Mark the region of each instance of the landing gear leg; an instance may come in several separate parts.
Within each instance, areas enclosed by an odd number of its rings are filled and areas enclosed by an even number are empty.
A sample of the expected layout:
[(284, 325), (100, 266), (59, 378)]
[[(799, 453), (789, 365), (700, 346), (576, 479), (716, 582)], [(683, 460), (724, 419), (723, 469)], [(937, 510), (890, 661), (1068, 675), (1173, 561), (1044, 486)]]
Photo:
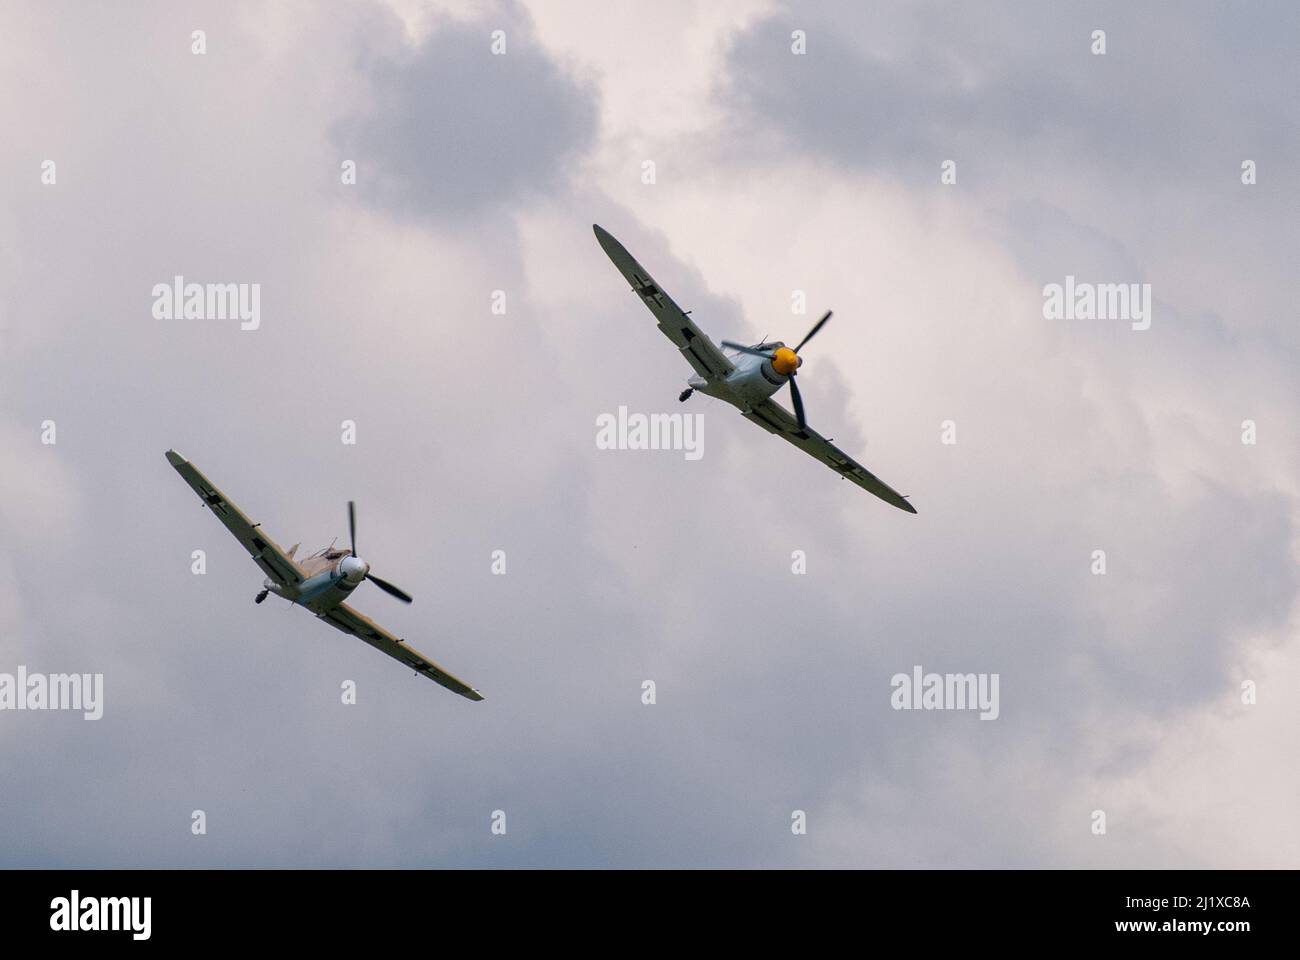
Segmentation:
[(694, 390), (693, 388), (688, 388), (679, 395), (679, 402), (684, 402), (693, 394)]
[(255, 600), (255, 604), (260, 604), (265, 600), (268, 595), (269, 591), (264, 589), (256, 595)]

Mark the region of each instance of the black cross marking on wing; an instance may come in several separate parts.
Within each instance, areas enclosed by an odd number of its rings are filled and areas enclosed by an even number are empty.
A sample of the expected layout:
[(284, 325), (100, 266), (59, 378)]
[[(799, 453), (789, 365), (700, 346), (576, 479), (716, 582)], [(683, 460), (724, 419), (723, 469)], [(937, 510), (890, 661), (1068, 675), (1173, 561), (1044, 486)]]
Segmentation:
[(648, 277), (642, 277), (638, 275), (635, 277), (636, 281), (636, 292), (646, 300), (659, 297), (662, 293), (653, 281)]
[(211, 493), (201, 497), (206, 504), (215, 511), (225, 515), (227, 512), (227, 507), (225, 502), (220, 496), (215, 493)]

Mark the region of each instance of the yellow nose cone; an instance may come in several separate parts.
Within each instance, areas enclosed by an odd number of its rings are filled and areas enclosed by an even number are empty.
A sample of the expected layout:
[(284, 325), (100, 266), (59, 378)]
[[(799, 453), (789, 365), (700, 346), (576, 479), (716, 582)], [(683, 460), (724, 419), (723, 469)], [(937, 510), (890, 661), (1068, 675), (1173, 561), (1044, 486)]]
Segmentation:
[(773, 367), (780, 375), (789, 376), (798, 368), (799, 360), (794, 350), (787, 347), (781, 347), (776, 351), (772, 361)]

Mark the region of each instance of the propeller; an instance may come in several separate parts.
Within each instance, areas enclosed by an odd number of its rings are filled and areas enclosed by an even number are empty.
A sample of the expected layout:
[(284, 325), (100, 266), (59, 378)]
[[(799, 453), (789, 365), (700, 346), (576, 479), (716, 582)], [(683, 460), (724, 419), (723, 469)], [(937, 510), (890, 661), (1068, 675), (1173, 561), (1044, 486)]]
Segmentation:
[(722, 346), (750, 355), (761, 357), (770, 361), (777, 373), (787, 376), (797, 422), (801, 431), (805, 429), (806, 422), (802, 398), (794, 378), (803, 360), (797, 354), (819, 332), (832, 316), (832, 311), (828, 310), (813, 326), (794, 349), (783, 346), (773, 350), (765, 350), (728, 341), (722, 341)]
[(367, 573), (367, 579), (372, 582), (378, 587), (385, 592), (399, 600), (406, 603), (411, 603), (414, 599), (399, 588), (375, 575)]
[(793, 404), (797, 422), (801, 431), (806, 427), (806, 422), (803, 404), (800, 392), (796, 382), (792, 374), (789, 380), (789, 385)]
[(832, 311), (828, 310), (810, 330), (794, 349), (796, 354), (814, 337), (829, 320), (832, 315)]
[(371, 581), (384, 592), (405, 603), (413, 603), (413, 598), (395, 585), (371, 573), (369, 565), (357, 557), (355, 532), (356, 526), (354, 501), (348, 501), (348, 517), (351, 546), (351, 556), (340, 561), (340, 570), (346, 576), (361, 573), (360, 579)]

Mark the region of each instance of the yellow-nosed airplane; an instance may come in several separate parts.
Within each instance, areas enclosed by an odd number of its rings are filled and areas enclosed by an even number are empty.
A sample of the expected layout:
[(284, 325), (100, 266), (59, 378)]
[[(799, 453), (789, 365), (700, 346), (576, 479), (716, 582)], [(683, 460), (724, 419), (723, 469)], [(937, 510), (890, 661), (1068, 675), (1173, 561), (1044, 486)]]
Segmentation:
[[(723, 350), (716, 346), (657, 284), (649, 274), (614, 237), (598, 225), (592, 225), (599, 244), (658, 321), (660, 330), (676, 345), (696, 373), (678, 399), (685, 402), (695, 390), (736, 406), (747, 418), (814, 457), (844, 477), (892, 505), (913, 514), (917, 512), (910, 502), (806, 424), (802, 399), (794, 378), (803, 361), (798, 351), (816, 335), (832, 315), (829, 310), (793, 349), (778, 340), (749, 346), (722, 340)], [(772, 399), (775, 392), (788, 383), (795, 412), (793, 416)]]
[(356, 555), (354, 503), (348, 502), (351, 549), (324, 548), (299, 562), (294, 559), (298, 545), (285, 552), (238, 508), (193, 465), (177, 452), (168, 450), (165, 457), (248, 552), (267, 576), (255, 602), (260, 604), (270, 592), (312, 611), (316, 616), (341, 631), (357, 637), (437, 683), (471, 700), (482, 701), (483, 695), (343, 602), (359, 584), (367, 580), (401, 601), (411, 603), (410, 595), (370, 572), (370, 565)]

